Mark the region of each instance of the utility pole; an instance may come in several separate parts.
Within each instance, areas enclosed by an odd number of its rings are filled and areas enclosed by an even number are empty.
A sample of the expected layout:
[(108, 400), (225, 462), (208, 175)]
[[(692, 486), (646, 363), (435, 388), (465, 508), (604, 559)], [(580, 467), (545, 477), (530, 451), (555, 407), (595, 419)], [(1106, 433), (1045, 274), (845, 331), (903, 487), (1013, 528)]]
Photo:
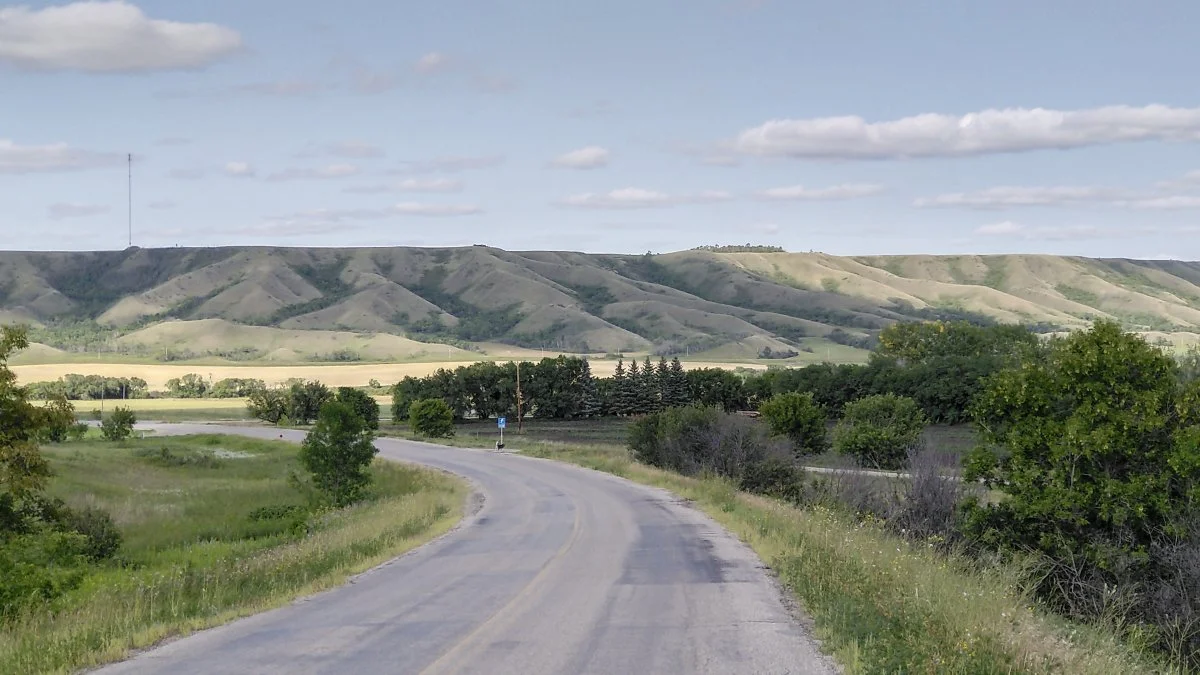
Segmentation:
[(517, 411), (518, 433), (520, 435), (523, 431), (522, 397), (520, 381), (520, 361), (516, 360), (516, 401)]

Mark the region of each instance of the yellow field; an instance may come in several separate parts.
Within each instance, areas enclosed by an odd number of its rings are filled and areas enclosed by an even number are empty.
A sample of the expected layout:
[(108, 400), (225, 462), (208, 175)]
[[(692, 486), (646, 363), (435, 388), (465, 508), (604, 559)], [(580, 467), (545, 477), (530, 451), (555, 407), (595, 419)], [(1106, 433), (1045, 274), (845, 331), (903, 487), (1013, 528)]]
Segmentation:
[[(385, 385), (393, 384), (406, 376), (422, 377), (433, 373), (439, 368), (453, 368), (474, 363), (470, 361), (450, 361), (446, 362), (420, 363), (289, 366), (216, 366), (100, 363), (82, 363), (23, 365), (11, 366), (19, 382), (25, 384), (42, 381), (54, 381), (67, 374), (96, 375), (111, 377), (137, 377), (146, 381), (151, 391), (165, 390), (167, 381), (194, 372), (215, 381), (227, 378), (244, 378), (261, 379), (269, 385), (278, 384), (292, 378), (320, 381), (329, 386), (366, 386), (372, 378)], [(683, 363), (689, 369), (704, 367), (765, 369), (766, 365), (695, 361)], [(612, 376), (617, 361), (591, 361), (592, 372), (598, 376), (605, 377)], [(200, 407), (210, 408), (215, 406), (205, 405)]]

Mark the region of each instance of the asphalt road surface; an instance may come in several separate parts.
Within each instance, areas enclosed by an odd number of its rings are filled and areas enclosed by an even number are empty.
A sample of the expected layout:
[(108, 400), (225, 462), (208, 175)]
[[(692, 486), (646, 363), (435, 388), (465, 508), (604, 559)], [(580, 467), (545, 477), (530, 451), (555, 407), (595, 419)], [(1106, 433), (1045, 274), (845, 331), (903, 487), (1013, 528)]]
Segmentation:
[[(787, 610), (774, 584), (753, 552), (703, 515), (666, 492), (569, 465), (513, 455), (383, 439), (378, 442), (383, 457), (437, 467), (468, 478), (483, 496), (484, 504), (451, 534), (360, 576), (348, 585), (169, 643), (98, 671), (106, 673), (365, 673), (596, 674), (629, 675), (701, 673), (726, 674), (799, 674), (837, 672)], [(152, 425), (159, 434), (224, 433), (276, 438), (280, 432), (271, 429), (201, 425)], [(288, 440), (300, 440), (299, 432), (283, 432)]]

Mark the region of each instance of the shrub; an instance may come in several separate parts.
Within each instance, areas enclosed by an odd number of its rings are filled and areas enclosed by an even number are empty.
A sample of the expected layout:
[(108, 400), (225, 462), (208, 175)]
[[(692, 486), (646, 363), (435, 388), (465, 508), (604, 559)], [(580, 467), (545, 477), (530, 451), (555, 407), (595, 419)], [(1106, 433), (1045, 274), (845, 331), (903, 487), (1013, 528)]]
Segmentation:
[(912, 399), (891, 394), (883, 394), (864, 397), (846, 405), (842, 417), (833, 432), (833, 447), (838, 453), (853, 456), (860, 466), (883, 469), (900, 469), (909, 455), (919, 445), (926, 420), (923, 413)]
[(287, 415), (295, 425), (307, 425), (317, 418), (324, 404), (334, 399), (334, 395), (330, 389), (319, 381), (295, 382), (288, 391), (288, 398)]
[(635, 459), (644, 463), (688, 475), (696, 475), (708, 472), (740, 481), (750, 467), (766, 461), (772, 452), (763, 427), (747, 417), (726, 413), (714, 407), (683, 407), (669, 409), (640, 418), (631, 425), (628, 438), (629, 447)]
[(792, 392), (777, 395), (762, 404), (759, 411), (775, 435), (787, 437), (792, 443), (793, 452), (798, 456), (821, 453), (827, 448), (826, 431), (826, 416), (810, 392), (800, 393)]
[(274, 424), (280, 424), (282, 419), (287, 415), (288, 405), (288, 397), (286, 392), (278, 389), (269, 389), (263, 388), (252, 391), (248, 397), (247, 410), (255, 418)]
[(453, 416), (453, 410), (442, 399), (420, 399), (411, 403), (409, 407), (409, 424), (414, 432), (421, 435), (434, 438), (452, 437), (454, 433)]
[(72, 428), (76, 423), (75, 409), (73, 404), (63, 396), (59, 395), (50, 399), (48, 403), (41, 409), (42, 419), (41, 436), (45, 441), (59, 443), (66, 441), (71, 434)]
[(313, 484), (332, 505), (342, 507), (359, 500), (370, 481), (369, 467), (377, 452), (374, 442), (374, 435), (362, 418), (349, 406), (336, 402), (330, 402), (322, 406), (315, 424), (302, 443), (299, 457), (301, 465), (310, 472)]
[(110, 515), (102, 509), (90, 507), (80, 510), (67, 510), (63, 515), (63, 523), (68, 529), (84, 536), (86, 540), (82, 548), (82, 553), (89, 559), (96, 562), (112, 558), (118, 551), (122, 543), (122, 534)]
[[(1174, 542), (1186, 541), (1200, 494), (1200, 383), (1180, 384), (1175, 362), (1136, 335), (1124, 333), (1116, 323), (1101, 321), (1091, 329), (1051, 343), (1039, 357), (994, 375), (976, 402), (975, 413), (983, 445), (969, 457), (966, 476), (979, 479), (1010, 496), (996, 505), (969, 505), (966, 529), (977, 545), (1004, 550), (1027, 550), (1041, 554), (1044, 565), (1034, 590), (1061, 613), (1087, 618), (1109, 617), (1131, 609), (1134, 619), (1151, 620), (1164, 632), (1190, 620), (1197, 629), (1196, 606), (1176, 598), (1156, 606), (1174, 606), (1165, 615), (1157, 612), (1152, 591), (1126, 596), (1133, 589), (1167, 588), (1186, 575)], [(1200, 660), (1193, 635), (1192, 658)]]
[(348, 406), (366, 422), (368, 427), (373, 430), (379, 430), (379, 406), (375, 399), (364, 391), (350, 387), (342, 387), (337, 390), (336, 400)]
[(112, 413), (101, 422), (101, 432), (105, 439), (115, 442), (125, 440), (132, 434), (133, 428), (136, 423), (136, 416), (129, 408), (117, 406)]

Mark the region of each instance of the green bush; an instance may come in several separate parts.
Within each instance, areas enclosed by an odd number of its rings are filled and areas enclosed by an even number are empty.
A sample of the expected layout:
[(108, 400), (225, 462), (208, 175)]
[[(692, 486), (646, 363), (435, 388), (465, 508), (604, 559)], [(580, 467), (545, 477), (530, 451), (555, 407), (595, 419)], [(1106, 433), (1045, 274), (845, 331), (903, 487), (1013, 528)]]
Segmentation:
[(350, 387), (342, 387), (337, 390), (336, 400), (348, 406), (366, 422), (368, 427), (373, 430), (379, 430), (379, 406), (375, 399), (364, 391)]
[(284, 390), (262, 388), (253, 390), (248, 397), (247, 408), (248, 412), (254, 417), (272, 424), (277, 424), (283, 426), (280, 421), (287, 415), (288, 407), (288, 395)]
[(751, 467), (767, 460), (772, 455), (765, 428), (747, 417), (726, 413), (714, 407), (683, 407), (669, 409), (639, 418), (631, 425), (628, 438), (629, 448), (637, 461), (688, 475), (712, 473), (740, 481)]
[(369, 467), (378, 451), (374, 444), (374, 435), (363, 419), (350, 406), (337, 402), (329, 402), (322, 406), (315, 424), (302, 443), (299, 457), (301, 465), (310, 472), (313, 484), (332, 505), (342, 507), (359, 500), (370, 481)]
[[(1064, 614), (1091, 618), (1132, 610), (1134, 618), (1156, 625), (1176, 650), (1181, 643), (1200, 666), (1200, 632), (1169, 641), (1165, 636), (1185, 625), (1199, 626), (1200, 600), (1194, 593), (1200, 578), (1200, 556), (1196, 555), (1200, 518), (1200, 385), (1196, 382), (1182, 384), (1171, 358), (1113, 322), (1099, 322), (1091, 329), (1051, 343), (1040, 357), (993, 376), (974, 407), (983, 445), (968, 459), (966, 475), (1009, 495), (993, 506), (972, 505), (968, 510), (967, 531), (979, 545), (1006, 550), (1034, 551), (1043, 555), (1044, 569), (1036, 588), (1040, 596)], [(1190, 557), (1164, 553), (1182, 541), (1191, 549)], [(1176, 592), (1185, 578), (1192, 591)]]
[(903, 467), (909, 455), (919, 446), (922, 433), (926, 425), (926, 418), (913, 399), (889, 394), (863, 397), (846, 405), (842, 417), (833, 431), (833, 447), (838, 453), (853, 456), (860, 466), (882, 469), (898, 469)]
[(449, 405), (440, 399), (421, 399), (412, 402), (409, 408), (409, 424), (414, 432), (424, 436), (436, 438), (449, 437), (454, 435), (453, 412)]
[(325, 385), (319, 381), (295, 382), (288, 391), (287, 415), (294, 424), (301, 425), (307, 425), (317, 418), (323, 406), (328, 402), (334, 399), (334, 393)]
[(122, 535), (112, 518), (105, 510), (93, 507), (88, 507), (81, 510), (67, 510), (64, 514), (63, 523), (68, 529), (81, 535), (86, 539), (81, 552), (91, 561), (102, 561), (113, 557), (120, 549), (122, 542)]
[(777, 395), (761, 405), (759, 411), (774, 435), (787, 437), (791, 441), (794, 454), (799, 456), (822, 453), (827, 447), (826, 430), (826, 415), (820, 406), (815, 402), (813, 394), (808, 392), (802, 393), (791, 392)]
[(101, 423), (101, 432), (105, 439), (115, 442), (126, 440), (132, 433), (136, 422), (136, 416), (129, 408), (117, 406)]

